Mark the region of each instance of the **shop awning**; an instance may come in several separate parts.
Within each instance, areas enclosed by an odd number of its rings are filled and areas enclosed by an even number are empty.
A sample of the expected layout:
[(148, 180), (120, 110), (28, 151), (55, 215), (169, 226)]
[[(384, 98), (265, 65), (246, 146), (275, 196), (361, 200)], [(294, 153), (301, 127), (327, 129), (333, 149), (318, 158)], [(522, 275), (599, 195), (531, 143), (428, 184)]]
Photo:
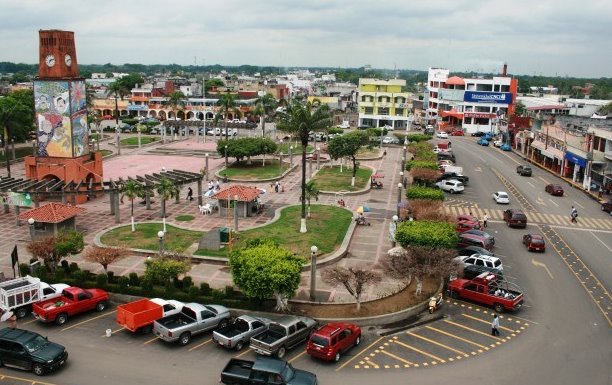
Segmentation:
[(463, 113), (461, 112), (456, 111), (455, 109), (451, 109), (450, 111), (440, 111), (440, 116), (445, 117), (451, 116), (459, 119), (463, 119)]

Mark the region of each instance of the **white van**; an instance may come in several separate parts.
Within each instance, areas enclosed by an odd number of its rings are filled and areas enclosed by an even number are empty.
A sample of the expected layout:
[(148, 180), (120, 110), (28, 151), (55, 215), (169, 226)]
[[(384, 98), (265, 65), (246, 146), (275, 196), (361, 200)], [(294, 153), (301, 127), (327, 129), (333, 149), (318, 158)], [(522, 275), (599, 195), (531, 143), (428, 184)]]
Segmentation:
[(483, 255), (479, 254), (473, 254), (469, 256), (461, 256), (456, 258), (465, 265), (474, 265), (497, 269), (503, 272), (503, 267), (502, 263), (500, 259), (496, 257)]

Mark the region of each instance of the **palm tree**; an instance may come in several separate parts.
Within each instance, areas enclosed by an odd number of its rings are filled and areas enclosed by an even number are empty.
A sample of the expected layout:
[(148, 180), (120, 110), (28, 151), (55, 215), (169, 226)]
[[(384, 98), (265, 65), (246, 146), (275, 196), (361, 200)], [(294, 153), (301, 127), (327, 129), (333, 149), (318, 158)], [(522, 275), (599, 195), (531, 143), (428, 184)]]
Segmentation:
[(166, 200), (170, 199), (178, 195), (178, 190), (172, 181), (167, 178), (162, 177), (156, 186), (156, 190), (161, 200), (161, 214), (163, 221), (164, 232), (166, 232), (166, 225), (165, 221), (166, 215)]
[(228, 141), (228, 116), (230, 111), (235, 111), (237, 95), (233, 94), (229, 94), (229, 88), (226, 93), (221, 95), (217, 103), (219, 105), (222, 107), (222, 112), (225, 118), (224, 121), (225, 121), (224, 125), (225, 131), (225, 140)]
[(287, 107), (287, 111), (279, 116), (278, 129), (288, 133), (294, 134), (300, 139), (302, 146), (302, 169), (301, 192), (301, 199), (302, 207), (300, 233), (307, 232), (306, 223), (306, 151), (308, 144), (309, 136), (309, 132), (324, 131), (331, 125), (331, 120), (328, 106), (320, 104), (320, 100), (316, 99), (311, 102), (303, 103), (299, 100), (293, 100)]
[(116, 81), (108, 85), (106, 92), (107, 96), (114, 96), (115, 100), (115, 115), (116, 125), (118, 126), (119, 115), (118, 106), (118, 98), (124, 99), (122, 98), (130, 91), (120, 82)]
[(167, 102), (167, 104), (171, 109), (173, 112), (175, 120), (177, 120), (176, 110), (181, 110), (184, 108), (186, 99), (187, 99), (185, 95), (182, 91), (175, 91), (169, 95)]
[(121, 186), (120, 191), (122, 194), (121, 198), (126, 197), (131, 200), (131, 220), (132, 232), (136, 231), (135, 230), (134, 215), (134, 199), (138, 197), (143, 197), (144, 193), (144, 190), (142, 185), (134, 180), (131, 179)]
[(262, 137), (265, 137), (265, 121), (267, 116), (276, 108), (278, 104), (276, 100), (272, 94), (267, 93), (255, 100), (256, 106), (253, 112), (256, 115), (260, 116), (262, 123)]
[(308, 203), (308, 208), (307, 217), (310, 218), (311, 216), (311, 199), (316, 199), (314, 200), (318, 201), (319, 191), (316, 187), (314, 181), (310, 181), (306, 184), (305, 193), (305, 197)]

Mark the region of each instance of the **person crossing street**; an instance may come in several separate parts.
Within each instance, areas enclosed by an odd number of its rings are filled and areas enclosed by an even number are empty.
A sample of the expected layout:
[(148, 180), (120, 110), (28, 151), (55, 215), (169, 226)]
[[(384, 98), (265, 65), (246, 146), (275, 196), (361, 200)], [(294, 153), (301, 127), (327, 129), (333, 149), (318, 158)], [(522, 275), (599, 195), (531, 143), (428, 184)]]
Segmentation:
[(571, 218), (571, 222), (577, 224), (577, 218), (578, 214), (577, 210), (573, 205), (572, 207), (570, 216)]

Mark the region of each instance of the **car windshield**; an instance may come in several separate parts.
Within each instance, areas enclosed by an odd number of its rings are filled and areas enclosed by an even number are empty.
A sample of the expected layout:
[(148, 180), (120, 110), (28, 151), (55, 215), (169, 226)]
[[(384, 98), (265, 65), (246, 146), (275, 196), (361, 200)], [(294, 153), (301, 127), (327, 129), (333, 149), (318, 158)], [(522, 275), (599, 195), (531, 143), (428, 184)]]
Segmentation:
[(544, 240), (540, 239), (532, 239), (531, 242), (532, 244), (536, 244), (540, 245), (545, 243)]
[(314, 344), (324, 347), (328, 346), (329, 342), (329, 340), (323, 336), (313, 335), (311, 338), (311, 342)]
[(48, 344), (47, 340), (41, 336), (36, 336), (24, 344), (25, 348), (31, 353), (36, 351), (42, 348)]
[(282, 378), (283, 376), (284, 381), (288, 383), (294, 376), (294, 371), (291, 365), (289, 364), (287, 364), (281, 374)]
[(494, 263), (493, 263), (496, 268), (499, 268), (501, 265), (501, 261), (499, 260), (495, 260)]
[(505, 193), (498, 193), (498, 197), (501, 198), (508, 198), (508, 195)]

